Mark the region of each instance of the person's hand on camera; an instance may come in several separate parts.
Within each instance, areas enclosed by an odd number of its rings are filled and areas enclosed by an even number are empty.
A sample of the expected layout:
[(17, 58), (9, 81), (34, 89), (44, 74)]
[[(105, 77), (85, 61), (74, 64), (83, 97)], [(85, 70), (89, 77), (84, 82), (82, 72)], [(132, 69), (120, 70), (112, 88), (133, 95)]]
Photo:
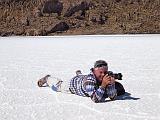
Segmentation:
[(109, 75), (107, 73), (103, 78), (101, 85), (101, 87), (105, 88), (107, 86), (110, 84), (111, 84), (111, 76), (107, 76)]

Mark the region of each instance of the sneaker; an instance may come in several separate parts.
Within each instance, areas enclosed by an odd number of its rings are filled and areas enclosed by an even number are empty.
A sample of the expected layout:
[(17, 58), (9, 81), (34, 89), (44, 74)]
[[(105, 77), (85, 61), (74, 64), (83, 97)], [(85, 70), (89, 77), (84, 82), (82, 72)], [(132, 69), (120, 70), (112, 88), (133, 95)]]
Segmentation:
[(38, 80), (37, 85), (40, 87), (47, 87), (48, 86), (47, 81), (48, 77), (50, 77), (50, 75), (46, 75), (46, 76)]

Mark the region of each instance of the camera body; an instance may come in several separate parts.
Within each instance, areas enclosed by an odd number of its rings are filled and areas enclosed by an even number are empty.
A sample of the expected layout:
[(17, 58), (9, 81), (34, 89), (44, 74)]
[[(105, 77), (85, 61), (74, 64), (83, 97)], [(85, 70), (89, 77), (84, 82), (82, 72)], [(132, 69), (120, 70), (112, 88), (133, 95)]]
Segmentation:
[(112, 71), (108, 71), (107, 74), (112, 77), (113, 77), (118, 80), (122, 80), (122, 75), (123, 77), (122, 73), (113, 73)]

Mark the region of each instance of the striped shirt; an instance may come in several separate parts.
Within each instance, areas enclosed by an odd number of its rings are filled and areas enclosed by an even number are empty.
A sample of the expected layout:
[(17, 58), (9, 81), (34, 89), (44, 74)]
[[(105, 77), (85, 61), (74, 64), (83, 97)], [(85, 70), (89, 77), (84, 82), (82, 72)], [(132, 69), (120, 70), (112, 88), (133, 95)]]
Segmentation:
[(77, 95), (82, 96), (92, 97), (90, 98), (95, 102), (100, 102), (104, 100), (106, 100), (104, 99), (108, 97), (110, 98), (114, 98), (116, 96), (117, 92), (115, 88), (115, 84), (111, 85), (109, 85), (105, 88), (100, 87), (100, 83), (98, 83), (98, 81), (95, 77), (93, 73), (91, 73), (87, 75), (79, 75), (74, 77), (70, 80), (69, 87), (70, 92)]

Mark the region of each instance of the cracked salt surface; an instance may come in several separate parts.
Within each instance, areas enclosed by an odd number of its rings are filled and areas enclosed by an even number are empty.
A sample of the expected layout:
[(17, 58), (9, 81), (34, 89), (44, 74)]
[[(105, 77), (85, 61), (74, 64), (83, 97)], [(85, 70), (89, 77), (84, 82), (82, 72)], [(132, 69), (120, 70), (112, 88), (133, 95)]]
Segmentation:
[[(160, 107), (160, 91), (159, 87), (160, 81), (160, 73), (159, 75), (160, 67), (159, 63), (160, 59), (160, 51), (159, 47), (160, 39), (160, 35), (138, 35), (134, 36), (127, 35), (123, 36), (89, 36), (49, 37), (12, 37), (0, 38), (0, 113), (1, 120), (15, 120), (19, 119), (28, 120), (62, 120), (66, 119), (75, 120), (89, 120), (87, 119), (96, 120), (138, 120), (160, 120), (160, 113), (159, 115)], [(61, 93), (57, 93), (48, 88), (38, 88), (36, 83), (39, 78), (47, 74), (52, 74), (66, 81), (75, 75), (74, 73), (77, 69), (81, 69), (83, 73), (87, 74), (94, 63), (98, 59), (105, 59), (109, 64), (109, 69), (115, 72), (122, 72), (124, 76), (121, 82), (125, 87), (127, 92), (125, 96), (121, 96), (114, 101), (102, 103), (95, 103), (90, 100), (90, 98), (77, 96), (76, 95)]]

